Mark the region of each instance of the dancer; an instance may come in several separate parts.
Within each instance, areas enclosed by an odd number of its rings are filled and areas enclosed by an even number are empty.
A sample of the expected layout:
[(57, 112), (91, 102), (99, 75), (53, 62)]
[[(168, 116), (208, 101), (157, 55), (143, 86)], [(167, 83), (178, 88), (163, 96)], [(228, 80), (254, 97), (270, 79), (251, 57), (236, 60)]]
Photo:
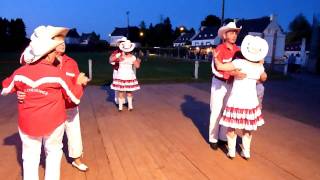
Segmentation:
[(62, 141), (64, 130), (64, 123), (66, 119), (65, 104), (65, 100), (68, 99), (74, 103), (79, 104), (82, 93), (82, 85), (87, 84), (88, 78), (81, 72), (76, 79), (76, 84), (72, 83), (61, 71), (52, 65), (55, 60), (58, 53), (55, 48), (64, 41), (58, 40), (52, 38), (59, 35), (65, 36), (68, 31), (66, 28), (49, 26), (41, 26), (35, 29), (29, 45), (25, 50), (22, 57), (27, 64), (17, 69), (10, 77), (5, 79), (2, 84), (3, 88), (1, 94), (4, 95), (18, 91), (26, 92), (26, 97), (23, 102), (18, 105), (19, 116), (18, 123), (19, 134), (22, 142), (23, 176), (24, 180), (35, 180), (39, 179), (38, 170), (40, 159), (41, 147), (43, 143), (46, 154), (46, 160), (45, 179), (56, 180), (60, 179), (60, 169), (62, 153)]
[[(226, 134), (227, 131), (225, 127), (219, 125), (219, 118), (221, 117), (221, 113), (225, 103), (224, 103), (227, 98), (232, 85), (233, 76), (240, 79), (245, 77), (245, 74), (238, 71), (221, 71), (216, 69), (215, 64), (213, 59), (212, 64), (212, 73), (213, 73), (211, 90), (210, 107), (211, 112), (210, 117), (209, 136), (209, 140), (210, 146), (213, 150), (217, 150), (218, 146), (218, 139), (225, 142), (227, 141)], [(223, 43), (218, 46), (215, 50), (221, 52), (214, 59), (220, 62), (223, 63), (231, 62), (236, 53), (241, 50), (235, 44), (238, 34), (242, 28), (238, 28), (234, 22), (231, 22), (226, 25), (219, 28), (218, 33), (219, 37), (223, 40)]]
[[(257, 127), (264, 124), (264, 120), (262, 116), (257, 94), (256, 85), (257, 81), (265, 74), (263, 64), (258, 62), (264, 59), (268, 52), (268, 43), (262, 38), (255, 36), (247, 35), (244, 39), (241, 45), (241, 52), (245, 59), (237, 59), (229, 63), (223, 64), (216, 60), (216, 65), (218, 70), (227, 71), (239, 69), (247, 74), (247, 77), (241, 80), (237, 79), (234, 80), (230, 96), (228, 100), (219, 123), (228, 128), (227, 138), (228, 140), (228, 152), (227, 156), (231, 159), (235, 157), (236, 149), (236, 142), (237, 136), (234, 129), (243, 129), (242, 143), (243, 147), (241, 154), (245, 159), (250, 159), (250, 147), (252, 136), (252, 131), (257, 130)], [(219, 51), (215, 51), (215, 56), (219, 55)]]
[(128, 107), (129, 111), (133, 111), (133, 92), (140, 89), (140, 87), (136, 78), (133, 68), (139, 68), (140, 66), (140, 59), (138, 59), (131, 53), (134, 49), (136, 45), (129, 40), (123, 41), (125, 42), (120, 43), (119, 47), (122, 52), (120, 56), (121, 56), (121, 58), (119, 62), (119, 68), (111, 86), (111, 90), (112, 89), (119, 91), (118, 98), (118, 102), (119, 104), (118, 109), (120, 113), (123, 109), (123, 105), (125, 101), (125, 95), (127, 95)]

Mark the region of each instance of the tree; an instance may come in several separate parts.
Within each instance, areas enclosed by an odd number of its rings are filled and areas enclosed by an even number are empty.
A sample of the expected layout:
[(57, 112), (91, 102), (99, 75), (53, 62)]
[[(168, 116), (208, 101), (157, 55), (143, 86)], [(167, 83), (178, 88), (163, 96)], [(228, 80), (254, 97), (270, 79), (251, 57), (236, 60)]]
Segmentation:
[(0, 18), (0, 51), (20, 51), (24, 48), (25, 48), (28, 42), (26, 38), (25, 24), (24, 23), (22, 19), (11, 19), (10, 21), (4, 18), (5, 19)]
[(26, 40), (26, 33), (25, 28), (26, 28), (24, 23), (22, 19), (17, 19), (15, 20), (11, 20), (9, 24), (9, 37), (12, 50), (13, 49), (22, 50), (20, 49), (24, 48)]
[(144, 29), (146, 29), (146, 25), (144, 21), (141, 21), (140, 25), (140, 29), (146, 30)]
[(217, 27), (221, 25), (221, 19), (218, 17), (214, 15), (209, 15), (201, 22), (201, 26), (212, 27)]
[(304, 38), (308, 39), (307, 40), (307, 43), (310, 43), (312, 29), (310, 24), (303, 14), (299, 14), (299, 15), (295, 17), (293, 21), (289, 24), (289, 32), (287, 35), (286, 39), (286, 43), (294, 43), (300, 41)]

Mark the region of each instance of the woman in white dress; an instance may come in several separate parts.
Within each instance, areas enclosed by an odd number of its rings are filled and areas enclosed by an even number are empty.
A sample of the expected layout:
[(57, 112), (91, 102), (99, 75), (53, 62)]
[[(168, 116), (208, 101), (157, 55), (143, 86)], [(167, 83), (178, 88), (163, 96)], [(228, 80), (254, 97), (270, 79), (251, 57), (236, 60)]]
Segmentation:
[[(262, 77), (260, 76), (265, 76), (263, 64), (259, 62), (267, 56), (268, 48), (268, 43), (263, 39), (256, 36), (247, 35), (244, 39), (241, 45), (241, 52), (245, 59), (236, 59), (230, 63), (224, 64), (219, 62), (215, 62), (219, 70), (226, 71), (240, 69), (243, 73), (247, 74), (247, 77), (241, 80), (237, 79), (234, 80), (230, 96), (219, 123), (228, 128), (227, 138), (228, 140), (228, 152), (227, 156), (232, 159), (235, 157), (236, 149), (236, 142), (237, 136), (234, 129), (243, 129), (242, 143), (243, 147), (241, 154), (245, 159), (250, 159), (250, 147), (252, 136), (252, 131), (257, 130), (257, 127), (264, 124), (264, 120), (262, 116), (261, 109), (257, 94), (256, 82)], [(216, 56), (219, 52), (215, 52)]]
[(136, 45), (129, 40), (127, 40), (121, 43), (120, 42), (119, 48), (122, 52), (121, 56), (121, 60), (119, 62), (119, 68), (116, 74), (115, 74), (111, 88), (112, 89), (119, 92), (118, 95), (118, 100), (119, 106), (118, 106), (120, 113), (123, 109), (123, 105), (125, 102), (125, 96), (127, 96), (128, 106), (129, 111), (133, 111), (133, 92), (140, 89), (140, 87), (136, 78), (136, 76), (133, 68), (139, 68), (140, 66), (140, 60), (135, 57), (131, 52), (134, 50), (135, 46)]

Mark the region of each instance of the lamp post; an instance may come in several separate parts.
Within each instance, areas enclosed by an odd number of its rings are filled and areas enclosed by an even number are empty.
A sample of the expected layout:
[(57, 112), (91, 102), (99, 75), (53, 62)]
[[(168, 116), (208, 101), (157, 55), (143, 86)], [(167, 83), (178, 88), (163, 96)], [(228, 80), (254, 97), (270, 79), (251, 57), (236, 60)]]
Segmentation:
[(129, 17), (130, 11), (128, 11), (126, 12), (127, 18), (127, 37), (129, 40), (129, 26), (130, 28), (129, 21)]
[(221, 27), (223, 25), (224, 19), (225, 3), (225, 0), (222, 0), (222, 8), (221, 21)]

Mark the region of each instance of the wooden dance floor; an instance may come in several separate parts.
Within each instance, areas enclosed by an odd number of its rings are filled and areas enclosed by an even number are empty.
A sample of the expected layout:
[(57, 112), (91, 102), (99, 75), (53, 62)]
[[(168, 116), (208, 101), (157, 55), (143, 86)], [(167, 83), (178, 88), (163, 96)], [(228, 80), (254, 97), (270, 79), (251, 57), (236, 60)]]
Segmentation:
[[(61, 180), (80, 180), (84, 179), (99, 180), (108, 180), (141, 179), (147, 180), (164, 179), (176, 180), (229, 179), (261, 180), (288, 179), (320, 179), (320, 130), (311, 126), (290, 119), (269, 111), (265, 109), (263, 113), (267, 123), (254, 134), (252, 144), (252, 158), (248, 161), (242, 159), (238, 153), (234, 160), (229, 160), (226, 156), (226, 148), (223, 147), (216, 151), (211, 150), (207, 142), (209, 119), (209, 100), (210, 94), (208, 84), (167, 84), (163, 85), (144, 85), (135, 95), (133, 113), (126, 110), (120, 114), (113, 103), (113, 92), (108, 88), (96, 86), (88, 86), (80, 106), (80, 112), (84, 150), (84, 160), (90, 168), (86, 173), (80, 172), (71, 166), (67, 154), (66, 137), (64, 141), (64, 155), (62, 159)], [(22, 170), (21, 149), (21, 143), (17, 130), (16, 96), (0, 97), (0, 139), (1, 143), (0, 150), (0, 178), (8, 180), (21, 179)], [(42, 180), (44, 175), (44, 158), (42, 158), (39, 170)], [(241, 137), (237, 143), (241, 147)]]

